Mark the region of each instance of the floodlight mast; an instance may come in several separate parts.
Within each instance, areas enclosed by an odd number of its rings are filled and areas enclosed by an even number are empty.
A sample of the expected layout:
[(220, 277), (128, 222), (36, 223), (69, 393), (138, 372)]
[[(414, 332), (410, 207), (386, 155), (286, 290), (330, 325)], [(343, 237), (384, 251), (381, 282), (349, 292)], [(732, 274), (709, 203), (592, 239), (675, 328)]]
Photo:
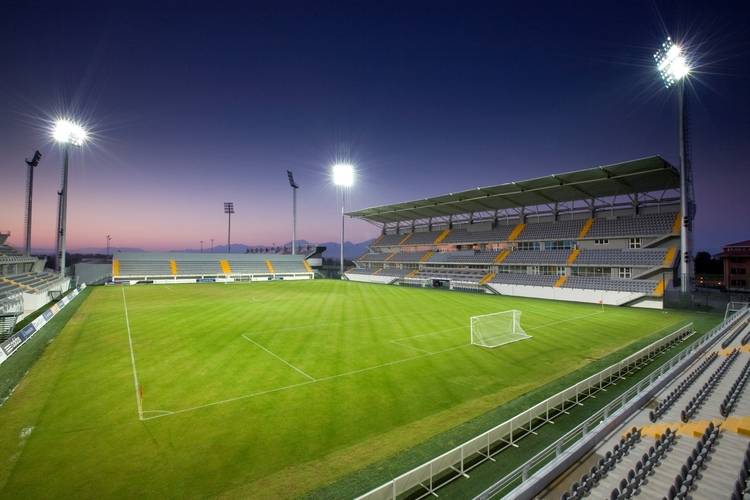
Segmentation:
[(70, 146), (81, 146), (87, 141), (87, 132), (82, 126), (68, 119), (60, 119), (55, 122), (52, 131), (52, 136), (54, 140), (63, 146), (63, 166), (61, 184), (61, 188), (58, 192), (59, 199), (58, 208), (57, 241), (57, 269), (61, 277), (65, 276), (66, 246), (66, 226), (67, 204), (68, 176)]
[(28, 257), (31, 253), (31, 237), (32, 215), (33, 189), (34, 168), (37, 167), (41, 158), (41, 153), (37, 150), (34, 154), (31, 160), (26, 159), (25, 161), (28, 167), (27, 174), (27, 192), (26, 203), (25, 226), (25, 251), (24, 255)]
[(352, 186), (354, 181), (354, 168), (351, 164), (343, 163), (333, 164), (332, 171), (333, 183), (339, 188), (341, 195), (341, 229), (340, 252), (340, 279), (344, 279), (344, 252), (345, 230), (345, 197), (346, 189)]
[(231, 215), (235, 213), (234, 206), (233, 202), (224, 202), (224, 213), (228, 215), (228, 224), (227, 247), (227, 253), (231, 253)]
[(692, 262), (690, 245), (691, 239), (692, 224), (695, 208), (693, 197), (692, 170), (688, 156), (687, 139), (686, 101), (685, 82), (691, 68), (681, 46), (677, 45), (668, 37), (661, 47), (654, 55), (657, 68), (666, 88), (677, 87), (678, 99), (678, 124), (680, 175), (680, 194), (681, 228), (680, 241), (682, 253), (680, 257), (680, 289), (683, 294), (688, 293), (690, 289), (691, 269)]
[(293, 177), (293, 173), (289, 170), (287, 170), (288, 179), (291, 189), (292, 187), (293, 209), (292, 232), (292, 255), (296, 255), (296, 192), (299, 187), (296, 183)]

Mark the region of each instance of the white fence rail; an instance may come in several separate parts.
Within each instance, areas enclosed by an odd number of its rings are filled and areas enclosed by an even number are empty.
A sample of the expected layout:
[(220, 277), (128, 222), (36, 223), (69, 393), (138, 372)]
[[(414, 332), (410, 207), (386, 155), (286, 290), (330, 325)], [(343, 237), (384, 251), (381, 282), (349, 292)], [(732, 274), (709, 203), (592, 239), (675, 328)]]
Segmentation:
[(510, 446), (517, 447), (518, 441), (574, 406), (578, 406), (586, 399), (648, 363), (659, 354), (692, 333), (693, 323), (689, 323), (618, 362), (558, 393), (476, 437), (437, 457), (360, 496), (358, 500), (382, 500), (395, 499), (407, 493), (418, 498), (434, 494), (436, 489), (460, 477), (465, 477), (468, 471)]

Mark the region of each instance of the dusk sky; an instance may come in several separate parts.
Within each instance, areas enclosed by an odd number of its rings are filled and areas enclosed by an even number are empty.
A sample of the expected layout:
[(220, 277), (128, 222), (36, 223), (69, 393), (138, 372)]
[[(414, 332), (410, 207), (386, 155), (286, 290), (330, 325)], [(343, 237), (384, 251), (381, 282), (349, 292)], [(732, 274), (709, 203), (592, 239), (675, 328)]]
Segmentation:
[[(677, 122), (675, 94), (662, 87), (652, 63), (652, 54), (668, 33), (695, 53), (697, 70), (689, 82), (690, 119), (698, 212), (695, 237), (697, 247), (716, 251), (724, 243), (750, 238), (750, 10), (745, 2), (512, 2), (337, 2), (207, 2), (190, 7), (187, 2), (8, 2), (0, 19), (0, 231), (11, 230), (10, 244), (23, 247), (25, 160), (38, 148), (44, 156), (36, 172), (33, 247), (53, 248), (61, 154), (49, 139), (48, 120), (60, 114), (82, 118), (92, 130), (93, 141), (71, 158), (68, 247), (104, 247), (106, 233), (112, 233), (113, 245), (157, 250), (197, 248), (199, 240), (225, 242), (227, 225), (222, 202), (235, 201), (232, 242), (251, 244), (285, 243), (291, 239), (291, 197), (285, 171), (291, 169), (300, 185), (298, 237), (316, 242), (338, 241), (339, 221), (328, 169), (337, 156), (350, 155), (359, 172), (348, 209), (356, 209), (660, 154), (677, 166)], [(348, 240), (359, 242), (377, 235), (378, 228), (360, 221), (348, 222)]]

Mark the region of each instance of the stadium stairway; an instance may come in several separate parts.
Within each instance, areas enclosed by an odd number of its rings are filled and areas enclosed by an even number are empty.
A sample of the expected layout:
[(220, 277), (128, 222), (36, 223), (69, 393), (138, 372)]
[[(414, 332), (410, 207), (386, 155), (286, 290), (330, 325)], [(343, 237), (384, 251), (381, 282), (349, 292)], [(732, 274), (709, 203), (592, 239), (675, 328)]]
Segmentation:
[(581, 229), (578, 236), (578, 239), (582, 239), (586, 237), (586, 236), (590, 230), (594, 222), (594, 218), (589, 218)]
[(170, 259), (169, 263), (170, 265), (171, 274), (174, 276), (175, 276), (178, 274), (178, 270), (176, 261), (174, 259)]
[(559, 288), (563, 286), (567, 280), (567, 276), (563, 275), (561, 275), (556, 281), (554, 285), (555, 288)]
[(665, 285), (665, 281), (664, 279), (660, 279), (654, 289), (652, 293), (654, 295), (657, 297), (661, 297), (664, 295)]
[(451, 231), (451, 229), (447, 228), (442, 231), (435, 239), (433, 243), (435, 245), (439, 244), (447, 238)]
[(269, 272), (273, 274), (275, 273), (275, 271), (272, 263), (271, 260), (267, 259), (265, 260), (265, 264)]
[[(307, 272), (312, 273), (313, 271), (313, 270), (309, 264), (306, 259), (302, 261), (304, 262), (303, 263), (304, 267)], [(382, 268), (378, 270), (378, 271), (382, 270)], [(375, 274), (378, 272), (376, 270), (376, 273), (372, 273)]]
[(414, 233), (408, 233), (406, 236), (399, 241), (399, 245), (403, 245), (411, 238)]
[(420, 257), (419, 261), (423, 263), (428, 262), (435, 252), (433, 251), (429, 251)]
[(226, 275), (228, 275), (232, 273), (232, 269), (228, 260), (224, 259), (223, 258), (220, 262), (221, 271)]
[(494, 261), (497, 265), (498, 264), (502, 263), (508, 256), (511, 252), (511, 250), (509, 249), (504, 249), (495, 257)]
[(526, 224), (524, 223), (518, 223), (511, 232), (508, 237), (508, 241), (515, 241), (522, 233), (526, 226)]
[(480, 280), (479, 285), (484, 285), (491, 281), (496, 275), (496, 273), (494, 272), (489, 272)]
[(120, 263), (119, 259), (115, 258), (114, 258), (112, 262), (112, 275), (115, 276), (119, 276), (120, 274)]
[(568, 266), (574, 264), (579, 255), (581, 251), (580, 249), (576, 248), (574, 248), (568, 256), (566, 260)]
[(681, 227), (681, 212), (678, 211), (675, 215), (675, 218), (672, 227), (672, 235), (680, 235)]

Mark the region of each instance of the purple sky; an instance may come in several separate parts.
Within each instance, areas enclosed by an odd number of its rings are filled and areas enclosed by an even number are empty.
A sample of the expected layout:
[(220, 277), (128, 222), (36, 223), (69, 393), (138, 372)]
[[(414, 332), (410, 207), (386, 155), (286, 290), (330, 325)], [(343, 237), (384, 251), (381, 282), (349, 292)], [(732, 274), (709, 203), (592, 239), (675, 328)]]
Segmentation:
[[(193, 9), (178, 2), (171, 4), (43, 4), (11, 3), (0, 20), (3, 77), (0, 82), (0, 229), (12, 231), (11, 244), (22, 246), (25, 159), (39, 148), (44, 154), (35, 182), (33, 246), (53, 247), (61, 156), (47, 136), (45, 119), (64, 112), (85, 118), (95, 134), (92, 145), (72, 155), (68, 247), (104, 246), (106, 233), (113, 234), (113, 245), (152, 249), (198, 248), (199, 240), (225, 242), (227, 228), (222, 203), (234, 200), (233, 241), (251, 244), (283, 243), (290, 239), (291, 200), (285, 170), (292, 169), (299, 184), (299, 238), (320, 242), (339, 239), (335, 192), (328, 179), (328, 166), (339, 156), (350, 156), (359, 169), (349, 208), (354, 209), (659, 154), (676, 164), (676, 118), (673, 95), (660, 86), (649, 59), (669, 28), (674, 38), (688, 42), (700, 56), (699, 71), (690, 83), (692, 142), (698, 209), (695, 240), (699, 247), (717, 250), (723, 243), (750, 238), (749, 170), (750, 84), (748, 8), (733, 3), (637, 2), (576, 2), (547, 6), (445, 3), (287, 3), (281, 4), (217, 3)], [(360, 241), (378, 234), (373, 225), (355, 221), (348, 224), (348, 239)]]

